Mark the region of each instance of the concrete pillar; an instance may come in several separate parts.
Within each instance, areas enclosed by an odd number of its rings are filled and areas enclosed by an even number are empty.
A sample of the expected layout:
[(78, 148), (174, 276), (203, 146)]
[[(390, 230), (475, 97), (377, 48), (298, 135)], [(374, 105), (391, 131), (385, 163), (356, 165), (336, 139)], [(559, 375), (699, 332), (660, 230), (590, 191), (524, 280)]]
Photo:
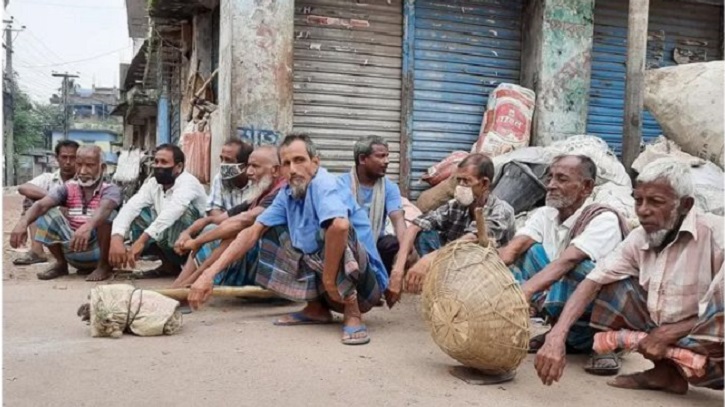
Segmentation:
[(218, 155), (224, 140), (230, 136), (241, 134), (241, 128), (285, 134), (292, 130), (293, 99), (292, 79), (294, 26), (294, 2), (275, 0), (220, 0), (220, 60), (219, 83), (220, 135), (212, 134), (212, 171), (218, 166)]
[(534, 119), (532, 126), (532, 145), (547, 145), (554, 141), (560, 140), (572, 135), (585, 134), (588, 109), (591, 69), (591, 56), (593, 40), (593, 22), (594, 0), (529, 0), (524, 11), (522, 69), (522, 85), (534, 90), (537, 98)]

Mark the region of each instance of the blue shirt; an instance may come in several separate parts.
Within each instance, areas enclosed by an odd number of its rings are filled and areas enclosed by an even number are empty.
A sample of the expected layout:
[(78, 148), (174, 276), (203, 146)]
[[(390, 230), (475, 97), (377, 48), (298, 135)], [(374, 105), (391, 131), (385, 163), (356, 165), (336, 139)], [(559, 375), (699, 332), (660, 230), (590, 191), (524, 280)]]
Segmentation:
[(369, 220), (363, 208), (358, 205), (349, 188), (342, 188), (337, 178), (321, 166), (309, 185), (303, 201), (293, 198), (290, 186), (286, 185), (277, 195), (271, 206), (266, 209), (256, 220), (267, 227), (287, 225), (293, 247), (307, 254), (315, 253), (321, 250), (320, 243), (317, 238), (326, 222), (338, 218), (349, 219), (359, 241), (367, 251), (370, 267), (375, 272), (376, 278), (381, 290), (387, 289), (388, 279), (387, 273), (377, 250), (376, 243), (373, 238)]
[[(402, 210), (402, 199), (399, 187), (386, 177), (385, 178), (385, 213), (388, 218), (392, 212)], [(374, 188), (362, 185), (359, 185), (358, 192), (358, 203), (361, 204), (366, 213), (370, 216), (370, 209), (372, 204)], [(339, 183), (352, 192), (352, 177), (349, 172), (339, 176)], [(381, 228), (381, 236), (385, 235), (385, 220), (383, 218)]]

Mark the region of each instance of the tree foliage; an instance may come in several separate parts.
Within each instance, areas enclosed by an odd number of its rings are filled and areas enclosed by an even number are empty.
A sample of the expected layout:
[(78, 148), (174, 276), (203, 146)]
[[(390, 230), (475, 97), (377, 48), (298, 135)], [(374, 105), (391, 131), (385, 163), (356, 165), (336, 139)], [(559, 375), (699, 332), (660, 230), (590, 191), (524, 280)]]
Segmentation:
[(15, 96), (15, 103), (13, 120), (14, 148), (16, 154), (22, 154), (34, 148), (48, 148), (50, 136), (53, 130), (63, 129), (63, 116), (61, 107), (55, 105), (39, 103), (32, 101), (28, 95), (20, 89), (16, 89)]

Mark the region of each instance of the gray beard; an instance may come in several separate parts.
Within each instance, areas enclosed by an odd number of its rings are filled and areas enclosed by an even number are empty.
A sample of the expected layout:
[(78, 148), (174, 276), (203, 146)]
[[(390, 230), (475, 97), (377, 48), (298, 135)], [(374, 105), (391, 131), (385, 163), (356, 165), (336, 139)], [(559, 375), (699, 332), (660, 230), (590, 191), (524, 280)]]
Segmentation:
[(679, 205), (674, 208), (670, 216), (671, 221), (666, 225), (664, 229), (651, 233), (647, 233), (646, 237), (650, 247), (658, 248), (662, 246), (669, 233), (672, 232), (675, 227), (678, 223), (679, 219), (678, 213), (679, 209)]
[(271, 176), (267, 176), (256, 182), (251, 182), (249, 188), (246, 189), (243, 194), (242, 199), (245, 202), (252, 202), (256, 200), (266, 191), (270, 188), (274, 180)]
[(306, 195), (308, 184), (305, 184), (301, 185), (290, 185), (291, 190), (293, 198), (299, 200), (303, 199)]
[(560, 209), (570, 207), (574, 201), (574, 197), (561, 197), (551, 198), (547, 196), (545, 201), (545, 205), (556, 209)]

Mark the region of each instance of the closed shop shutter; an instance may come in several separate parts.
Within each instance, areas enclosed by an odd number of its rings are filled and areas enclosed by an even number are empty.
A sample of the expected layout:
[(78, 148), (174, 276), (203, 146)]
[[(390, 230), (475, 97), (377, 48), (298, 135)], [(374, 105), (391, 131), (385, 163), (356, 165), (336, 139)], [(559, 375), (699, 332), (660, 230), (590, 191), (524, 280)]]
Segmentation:
[[(621, 154), (626, 67), (628, 12), (628, 3), (620, 0), (597, 0), (595, 4), (591, 86), (587, 129), (587, 133), (602, 137), (617, 154)], [(723, 7), (681, 1), (651, 1), (650, 8), (646, 67), (650, 69), (676, 65), (680, 63), (708, 61), (722, 59), (721, 36)], [(660, 135), (662, 130), (652, 115), (645, 110), (643, 118), (643, 140), (648, 141)]]
[(522, 1), (518, 0), (507, 1), (499, 0), (451, 1), (416, 0), (413, 19), (414, 33), (407, 39), (413, 43), (411, 54), (414, 86), (413, 91), (410, 195), (415, 199), (427, 186), (419, 180), (428, 167), (438, 162), (454, 150), (470, 151), (478, 136), (489, 93), (502, 82), (518, 84), (520, 80)]
[(350, 0), (297, 0), (295, 5), (294, 80), (294, 108), (293, 131), (310, 133), (322, 156), (322, 165), (334, 173), (346, 173), (353, 164), (352, 148), (356, 138), (371, 134), (382, 136), (388, 141), (391, 154), (388, 175), (396, 181), (399, 175), (401, 114), (401, 78), (403, 21), (401, 0), (368, 0), (361, 2)]

